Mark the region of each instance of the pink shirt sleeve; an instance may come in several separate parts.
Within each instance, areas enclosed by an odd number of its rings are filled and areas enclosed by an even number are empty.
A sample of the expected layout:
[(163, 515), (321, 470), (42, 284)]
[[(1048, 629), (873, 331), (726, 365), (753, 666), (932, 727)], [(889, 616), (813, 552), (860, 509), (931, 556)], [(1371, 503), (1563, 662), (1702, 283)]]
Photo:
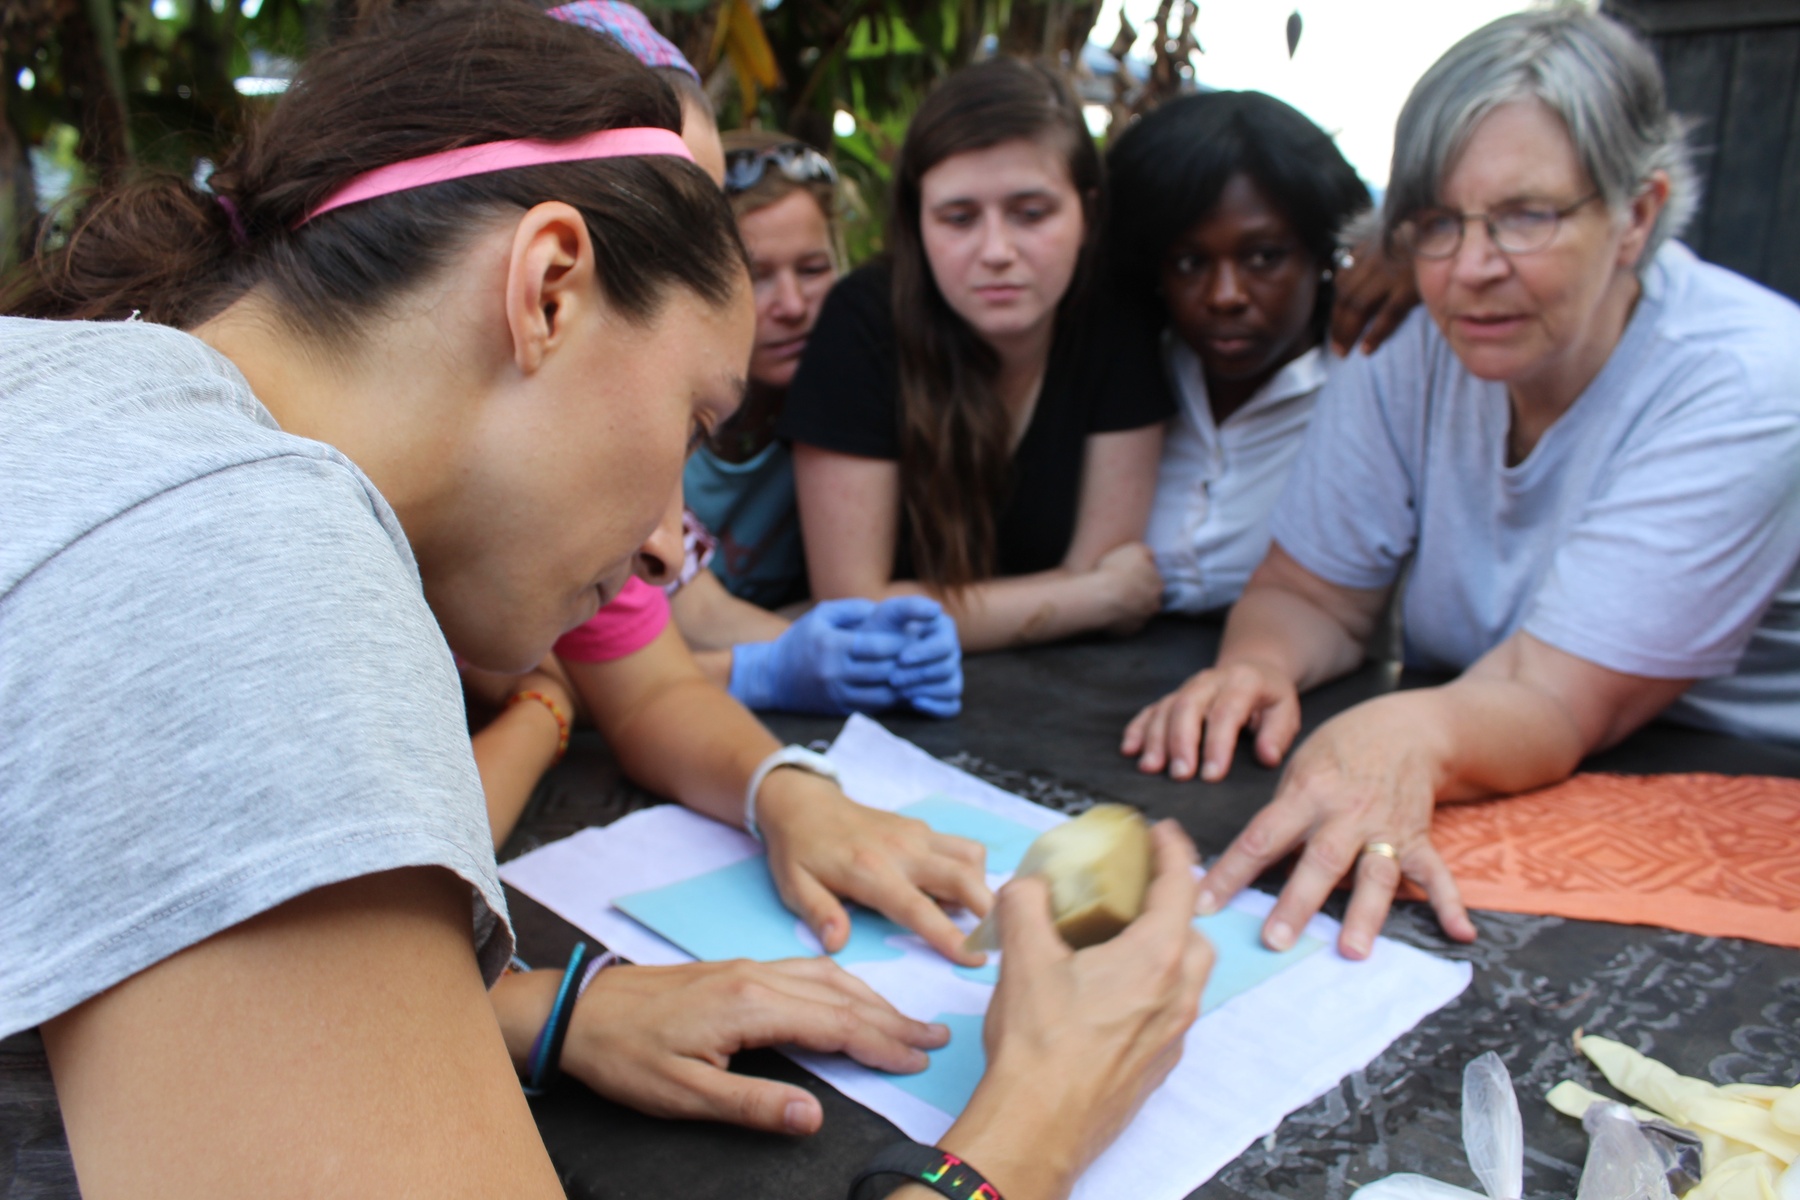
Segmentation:
[(555, 643), (554, 652), (559, 658), (576, 662), (608, 662), (630, 655), (650, 644), (668, 624), (670, 616), (668, 601), (663, 592), (634, 576), (613, 600), (604, 606), (587, 622), (564, 635)]

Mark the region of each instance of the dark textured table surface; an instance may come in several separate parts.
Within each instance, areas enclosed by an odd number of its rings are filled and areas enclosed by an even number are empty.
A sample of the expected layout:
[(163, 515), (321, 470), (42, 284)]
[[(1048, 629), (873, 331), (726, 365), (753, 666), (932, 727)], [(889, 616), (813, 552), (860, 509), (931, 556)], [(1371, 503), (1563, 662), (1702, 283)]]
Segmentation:
[[(1570, 1047), (1578, 1026), (1617, 1037), (1701, 1078), (1789, 1084), (1800, 1081), (1800, 952), (1747, 942), (1553, 918), (1476, 913), (1480, 939), (1469, 947), (1447, 942), (1424, 907), (1403, 903), (1388, 920), (1387, 935), (1474, 965), (1474, 983), (1458, 1001), (1429, 1018), (1372, 1063), (1300, 1111), (1194, 1194), (1206, 1200), (1303, 1197), (1338, 1200), (1361, 1183), (1394, 1171), (1416, 1170), (1473, 1188), (1460, 1143), (1460, 1081), (1464, 1063), (1486, 1050), (1498, 1051), (1515, 1077), (1526, 1129), (1528, 1198), (1572, 1196), (1586, 1150), (1579, 1124), (1553, 1113), (1540, 1097), (1562, 1077), (1606, 1087)], [(1211, 661), (1219, 635), (1214, 625), (1165, 619), (1134, 640), (1073, 644), (969, 659), (964, 714), (953, 722), (887, 717), (887, 727), (965, 770), (1041, 803), (1073, 809), (1099, 799), (1127, 801), (1153, 816), (1178, 818), (1209, 856), (1218, 853), (1272, 793), (1276, 773), (1241, 761), (1220, 785), (1181, 784), (1140, 775), (1116, 751), (1118, 734), (1135, 709)], [(742, 1056), (737, 1068), (799, 1082), (822, 1099), (826, 1128), (812, 1139), (789, 1140), (710, 1125), (664, 1123), (637, 1116), (570, 1084), (535, 1104), (539, 1125), (570, 1195), (584, 1199), (665, 1195), (835, 1200), (862, 1159), (898, 1135), (892, 1126), (770, 1051)], [(504, 854), (510, 856), (653, 802), (622, 779), (591, 734), (546, 782)], [(1691, 771), (1800, 777), (1800, 752), (1655, 724), (1587, 766), (1626, 773)], [(519, 893), (509, 892), (522, 950), (533, 962), (564, 957), (577, 935), (573, 928)], [(1306, 698), (1307, 728), (1365, 697), (1413, 681), (1374, 665)], [(840, 720), (774, 718), (778, 735), (801, 742), (834, 737)]]
[[(1472, 1187), (1460, 1142), (1459, 1095), (1462, 1065), (1485, 1049), (1499, 1051), (1516, 1077), (1526, 1129), (1528, 1198), (1572, 1196), (1586, 1148), (1578, 1125), (1549, 1111), (1540, 1097), (1559, 1078), (1598, 1082), (1569, 1046), (1577, 1026), (1611, 1034), (1703, 1079), (1780, 1083), (1800, 1081), (1800, 953), (1746, 942), (1548, 918), (1477, 914), (1480, 940), (1468, 948), (1447, 943), (1420, 906), (1401, 905), (1388, 920), (1388, 935), (1475, 965), (1471, 989), (1249, 1150), (1194, 1195), (1210, 1200), (1343, 1197), (1359, 1183), (1398, 1170), (1417, 1170)], [(1140, 775), (1114, 751), (1120, 729), (1136, 708), (1211, 660), (1219, 635), (1215, 626), (1166, 619), (1129, 641), (1081, 643), (969, 660), (965, 714), (954, 722), (887, 718), (889, 728), (966, 770), (1039, 802), (1069, 809), (1109, 798), (1180, 820), (1208, 854), (1216, 854), (1272, 792), (1275, 773), (1241, 763), (1218, 785), (1179, 784)], [(632, 1114), (570, 1083), (534, 1104), (540, 1127), (569, 1194), (580, 1199), (675, 1196), (837, 1200), (856, 1166), (897, 1135), (893, 1127), (770, 1051), (741, 1056), (739, 1069), (782, 1077), (810, 1088), (824, 1103), (825, 1130), (805, 1141), (763, 1136), (715, 1125), (664, 1123)], [(0, 1197), (68, 1197), (74, 1188), (59, 1119), (34, 1035), (0, 1042)], [(588, 733), (540, 789), (506, 856), (655, 802), (621, 779), (597, 738)], [(1800, 752), (1654, 725), (1589, 766), (1623, 772), (1693, 771), (1800, 776)], [(522, 952), (532, 962), (565, 957), (577, 932), (516, 891), (510, 895)], [(1404, 682), (1394, 671), (1373, 666), (1307, 698), (1308, 727), (1358, 700)], [(834, 736), (840, 721), (780, 718), (771, 721), (780, 736), (802, 742)]]

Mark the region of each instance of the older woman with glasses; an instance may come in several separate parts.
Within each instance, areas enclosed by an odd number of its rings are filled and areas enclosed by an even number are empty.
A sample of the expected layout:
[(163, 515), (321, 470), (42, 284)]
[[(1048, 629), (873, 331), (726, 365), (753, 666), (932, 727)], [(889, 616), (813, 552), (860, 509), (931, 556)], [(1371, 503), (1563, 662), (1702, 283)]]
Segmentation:
[(1450, 683), (1371, 699), (1321, 726), (1295, 751), (1275, 795), (1206, 877), (1202, 908), (1221, 903), (1274, 861), (1305, 848), (1263, 930), (1269, 945), (1284, 948), (1342, 879), (1355, 884), (1339, 948), (1366, 956), (1403, 875), (1423, 886), (1447, 932), (1466, 941), (1476, 933), (1429, 835), (1436, 802), (1521, 791), (1563, 779), (1585, 758), (1657, 716), (1761, 739), (1800, 740), (1800, 308), (1671, 242), (1695, 207), (1694, 175), (1653, 59), (1630, 35), (1606, 19), (1568, 7), (1503, 17), (1455, 45), (1417, 84), (1400, 117), (1383, 228), (1397, 251), (1411, 257), (1424, 307), (1375, 355), (1353, 359), (1330, 382), (1272, 522), (1273, 545), (1229, 619), (1217, 663), (1136, 717), (1122, 743), (1144, 770), (1215, 781), (1226, 775), (1240, 732), (1251, 731), (1260, 761), (1277, 764), (1300, 730), (1299, 692), (1353, 669), (1409, 559), (1402, 601), (1407, 665), (1457, 675)]

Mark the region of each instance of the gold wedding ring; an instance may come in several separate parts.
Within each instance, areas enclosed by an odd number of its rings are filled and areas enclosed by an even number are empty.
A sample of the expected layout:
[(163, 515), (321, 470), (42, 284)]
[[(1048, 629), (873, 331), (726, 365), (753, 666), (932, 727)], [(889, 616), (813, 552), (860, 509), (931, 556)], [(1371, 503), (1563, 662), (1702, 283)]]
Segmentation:
[(1385, 841), (1374, 841), (1366, 844), (1361, 853), (1366, 854), (1374, 854), (1398, 863), (1398, 851), (1394, 845)]

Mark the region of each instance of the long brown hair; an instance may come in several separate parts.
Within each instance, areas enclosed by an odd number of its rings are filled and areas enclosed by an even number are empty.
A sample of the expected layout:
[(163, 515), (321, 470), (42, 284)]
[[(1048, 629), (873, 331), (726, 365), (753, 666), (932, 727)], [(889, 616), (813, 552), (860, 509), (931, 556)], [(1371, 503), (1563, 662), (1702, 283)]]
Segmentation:
[(1071, 179), (1084, 204), (1085, 236), (1074, 280), (1057, 308), (1058, 328), (1073, 320), (1084, 303), (1101, 228), (1103, 181), (1100, 159), (1072, 91), (1057, 74), (1042, 65), (999, 57), (952, 74), (922, 104), (908, 129), (896, 167), (888, 243), (892, 261), (892, 297), (899, 359), (901, 488), (913, 566), (921, 579), (952, 590), (994, 575), (997, 552), (997, 516), (1010, 486), (1010, 421), (994, 386), (1000, 364), (994, 350), (948, 305), (932, 274), (922, 242), (922, 177), (945, 158), (1018, 140), (1050, 140), (1065, 149)]
[(146, 319), (186, 328), (207, 319), (253, 288), (265, 288), (293, 327), (331, 343), (353, 338), (368, 318), (445, 264), (491, 215), (559, 199), (580, 209), (592, 234), (600, 283), (609, 301), (634, 320), (650, 320), (677, 283), (722, 306), (733, 295), (746, 260), (722, 194), (698, 167), (674, 157), (632, 157), (514, 169), (448, 182), (346, 206), (294, 228), (313, 207), (352, 178), (375, 168), (448, 149), (522, 136), (561, 141), (604, 128), (651, 126), (680, 131), (681, 109), (669, 87), (610, 40), (556, 21), (515, 0), (403, 9), (313, 56), (267, 119), (225, 158), (203, 189), (172, 171), (140, 176), (113, 190), (91, 195), (61, 248), (41, 248), (1, 307), (18, 315), (94, 319), (124, 318), (138, 309)]

